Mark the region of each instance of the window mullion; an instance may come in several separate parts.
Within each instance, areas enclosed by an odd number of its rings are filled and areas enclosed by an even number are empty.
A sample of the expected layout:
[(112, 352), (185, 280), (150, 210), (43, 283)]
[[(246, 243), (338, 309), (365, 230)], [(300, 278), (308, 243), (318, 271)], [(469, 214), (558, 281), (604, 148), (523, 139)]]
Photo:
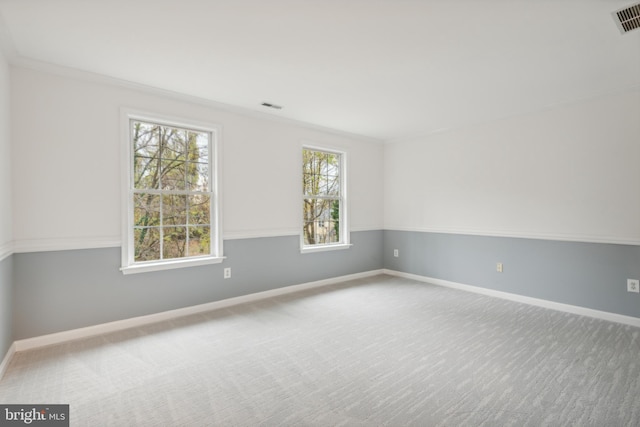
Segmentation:
[(341, 196), (339, 195), (304, 195), (303, 193), (303, 199), (314, 199), (333, 200), (341, 200)]
[(185, 231), (186, 245), (185, 252), (186, 256), (189, 256), (190, 252), (190, 244), (189, 246), (190, 240), (189, 232), (190, 216), (190, 197), (188, 193), (186, 196), (186, 206), (185, 223), (184, 228), (185, 226)]
[[(152, 271), (156, 269), (175, 268), (169, 265), (198, 265), (221, 262), (222, 258), (218, 204), (217, 183), (219, 164), (216, 135), (220, 132), (216, 125), (203, 124), (185, 125), (168, 118), (160, 118), (141, 113), (123, 111), (123, 126), (126, 122), (126, 131), (122, 134), (127, 146), (127, 179), (123, 181), (128, 206), (123, 219), (123, 272)], [(195, 247), (191, 247), (192, 235)], [(190, 227), (193, 222), (194, 230)]]
[(160, 192), (159, 201), (160, 199), (159, 208), (160, 212), (159, 213), (159, 243), (160, 245), (159, 252), (160, 250), (159, 257), (160, 260), (164, 259), (164, 198), (162, 193)]
[(187, 179), (189, 168), (189, 132), (186, 130), (184, 130), (184, 141), (185, 143), (183, 155), (184, 155), (184, 172), (183, 185), (185, 189), (185, 210), (186, 208), (185, 217), (184, 229), (185, 235), (185, 246), (184, 253), (185, 257), (189, 257), (189, 236), (187, 224), (189, 223), (189, 197), (190, 191), (186, 189), (188, 189), (188, 177)]
[[(330, 249), (334, 247), (348, 247), (348, 234), (345, 177), (345, 153), (305, 145), (302, 149), (302, 182), (303, 188), (302, 201), (304, 205), (303, 214), (303, 226), (301, 236), (301, 247), (303, 252), (311, 252)], [(312, 206), (304, 204), (307, 200), (311, 202)]]

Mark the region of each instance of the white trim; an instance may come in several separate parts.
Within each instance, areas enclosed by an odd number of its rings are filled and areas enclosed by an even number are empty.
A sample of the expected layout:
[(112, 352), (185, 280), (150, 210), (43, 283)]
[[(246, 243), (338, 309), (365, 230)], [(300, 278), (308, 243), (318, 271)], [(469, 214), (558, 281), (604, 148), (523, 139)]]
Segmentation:
[(124, 330), (204, 312), (231, 307), (241, 304), (253, 302), (270, 298), (357, 279), (365, 278), (383, 274), (383, 270), (379, 269), (321, 280), (269, 290), (188, 307), (142, 316), (66, 331), (14, 341), (15, 352), (23, 351), (32, 349)]
[[(240, 230), (228, 231), (224, 232), (224, 240), (232, 240), (256, 238), (275, 237), (296, 236), (300, 237), (300, 232), (299, 228), (288, 228), (284, 229), (278, 229), (270, 230), (266, 229), (258, 230), (248, 230), (244, 231)], [(351, 233), (357, 232), (378, 231), (383, 231), (382, 227), (356, 227), (358, 228), (351, 227)]]
[[(321, 146), (309, 141), (303, 140), (300, 146), (300, 159), (304, 160), (304, 150), (336, 154), (340, 159), (339, 169), (340, 187), (340, 193), (337, 199), (340, 203), (339, 222), (340, 231), (339, 242), (335, 243), (311, 245), (305, 245), (304, 234), (304, 220), (302, 214), (299, 218), (298, 227), (300, 251), (302, 254), (336, 250), (347, 249), (352, 246), (350, 242), (350, 235), (351, 231), (350, 224), (350, 200), (348, 182), (348, 174), (350, 169), (348, 165), (349, 152), (345, 149), (329, 145)], [(299, 167), (299, 171), (298, 182), (303, 183), (303, 167)], [(307, 198), (314, 198), (304, 195), (304, 188), (301, 194), (301, 203)], [(326, 199), (333, 199), (336, 197), (325, 196)]]
[(13, 242), (9, 241), (11, 242), (7, 242), (4, 244), (0, 245), (0, 261), (2, 261), (12, 255), (13, 255), (14, 251), (14, 246)]
[(351, 233), (358, 232), (378, 231), (384, 231), (383, 227), (368, 226), (360, 227), (353, 227), (353, 225), (350, 229)]
[[(121, 106), (120, 112), (121, 146), (121, 201), (124, 208), (121, 214), (121, 270), (124, 274), (139, 273), (219, 263), (223, 262), (223, 234), (222, 211), (220, 207), (222, 202), (222, 186), (221, 182), (222, 172), (222, 126), (215, 123), (149, 112)], [(134, 261), (133, 235), (134, 231), (132, 197), (134, 191), (132, 178), (133, 164), (133, 157), (131, 138), (131, 124), (133, 120), (157, 124), (163, 126), (172, 126), (206, 132), (209, 136), (209, 166), (210, 200), (211, 206), (209, 223), (211, 232), (211, 253), (204, 257), (188, 257), (178, 260), (166, 260), (162, 259), (154, 262), (140, 263)]]
[[(113, 237), (60, 238), (48, 239), (28, 239), (18, 240), (14, 242), (8, 242), (0, 246), (0, 261), (9, 256), (15, 253), (58, 251), (88, 249), (117, 248), (121, 247), (121, 236), (115, 236)], [(277, 229), (245, 230), (223, 231), (222, 236), (224, 240), (234, 240), (258, 238), (279, 237), (295, 236), (299, 237), (300, 233), (298, 228), (286, 228), (284, 229)], [(357, 228), (351, 228), (351, 232), (384, 231), (383, 227), (359, 227)]]
[(16, 342), (12, 343), (2, 361), (0, 364), (0, 381), (1, 381), (5, 374), (13, 357), (17, 350), (16, 349)]
[(519, 231), (506, 231), (471, 229), (465, 229), (441, 227), (411, 227), (390, 226), (382, 228), (387, 231), (400, 231), (430, 233), (472, 235), (495, 237), (521, 238), (528, 239), (590, 243), (613, 244), (640, 246), (640, 239), (615, 236), (605, 236), (574, 234), (546, 233)]
[(299, 228), (288, 228), (286, 229), (279, 229), (269, 230), (265, 229), (259, 230), (249, 230), (241, 231), (243, 230), (228, 231), (223, 233), (224, 240), (237, 240), (241, 239), (262, 238), (271, 237), (294, 236), (299, 236)]
[(479, 287), (455, 282), (392, 270), (384, 269), (384, 274), (415, 280), (439, 286), (470, 292), (503, 299), (526, 304), (554, 310), (624, 324), (640, 328), (640, 318), (608, 312), (546, 300)]
[(237, 106), (197, 96), (173, 91), (92, 72), (66, 67), (11, 54), (13, 52), (8, 52), (7, 60), (12, 66), (42, 72), (92, 83), (103, 84), (136, 91), (143, 93), (216, 109), (222, 112), (232, 113), (247, 117), (287, 124), (343, 137), (369, 143), (380, 144), (384, 143), (383, 139), (348, 132), (311, 123), (276, 115), (272, 112), (270, 113)]
[(304, 246), (300, 249), (300, 253), (303, 254), (322, 252), (339, 250), (350, 249), (354, 244), (342, 244), (336, 243), (338, 244), (326, 244), (310, 246)]
[(52, 251), (74, 250), (81, 249), (90, 249), (116, 247), (120, 247), (121, 241), (120, 237), (88, 237), (86, 238), (74, 238), (30, 239), (16, 240), (13, 245), (13, 253), (20, 253)]
[(226, 257), (199, 257), (197, 258), (174, 259), (168, 260), (163, 260), (159, 262), (138, 263), (120, 268), (120, 270), (124, 275), (175, 269), (222, 263)]
[[(19, 253), (91, 249), (121, 247), (121, 237), (112, 237), (61, 238), (47, 239), (24, 239), (6, 243), (0, 247), (0, 261), (14, 253)], [(556, 241), (564, 241), (599, 244), (615, 244), (640, 246), (640, 240), (611, 238), (591, 238), (574, 236), (544, 235), (529, 233), (518, 233), (486, 232), (470, 230), (464, 230), (393, 227), (389, 228), (379, 227), (352, 227), (350, 232), (381, 231), (400, 231), (429, 233), (450, 234), (473, 235), (491, 237), (517, 238)], [(284, 229), (272, 229), (223, 231), (223, 240), (232, 240), (273, 237), (300, 236), (299, 228), (286, 228)]]

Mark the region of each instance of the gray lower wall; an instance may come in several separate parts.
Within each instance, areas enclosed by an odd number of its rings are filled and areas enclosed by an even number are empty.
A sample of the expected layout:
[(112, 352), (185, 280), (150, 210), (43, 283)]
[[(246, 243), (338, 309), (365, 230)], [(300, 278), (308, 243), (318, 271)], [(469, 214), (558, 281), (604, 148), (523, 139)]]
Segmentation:
[(13, 341), (12, 325), (13, 305), (13, 256), (9, 256), (0, 262), (0, 362), (3, 360), (7, 352)]
[[(300, 255), (297, 236), (289, 236), (224, 241), (226, 259), (222, 264), (124, 276), (120, 271), (120, 248), (113, 248), (16, 254), (0, 262), (0, 356), (4, 356), (13, 339), (22, 339), (205, 303), (286, 286), (385, 268), (393, 270), (640, 318), (640, 295), (626, 292), (626, 278), (640, 278), (640, 247), (636, 246), (398, 231), (352, 232), (353, 247), (347, 250)], [(222, 269), (232, 267), (232, 279), (222, 279)], [(495, 272), (496, 261), (504, 264), (504, 273)], [(393, 257), (393, 249), (399, 249), (400, 257)]]
[[(22, 339), (205, 303), (258, 292), (345, 275), (381, 269), (383, 265), (382, 253), (383, 231), (352, 232), (351, 238), (353, 245), (350, 249), (300, 255), (298, 236), (290, 236), (234, 240), (224, 241), (225, 261), (221, 264), (123, 276), (120, 270), (120, 248), (114, 248), (14, 254), (14, 305), (13, 309), (14, 339)], [(224, 267), (232, 267), (232, 279), (223, 279)]]
[[(640, 279), (640, 246), (556, 241), (530, 239), (384, 230), (384, 266), (388, 269), (562, 303), (640, 318), (640, 294), (626, 292), (626, 282), (627, 278)], [(496, 262), (502, 262), (504, 267), (503, 273), (496, 272)], [(393, 257), (393, 249), (399, 249), (399, 257)]]

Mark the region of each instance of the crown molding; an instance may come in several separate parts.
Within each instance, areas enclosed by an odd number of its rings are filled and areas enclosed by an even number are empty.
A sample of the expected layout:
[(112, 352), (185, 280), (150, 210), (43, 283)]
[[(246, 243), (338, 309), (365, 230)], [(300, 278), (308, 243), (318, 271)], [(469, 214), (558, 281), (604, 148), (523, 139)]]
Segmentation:
[(68, 67), (24, 57), (13, 53), (7, 58), (12, 67), (27, 69), (79, 80), (87, 82), (114, 86), (174, 100), (215, 109), (225, 112), (261, 120), (265, 120), (290, 125), (369, 143), (378, 144), (384, 144), (383, 140), (323, 126), (288, 118), (265, 112), (258, 111), (196, 96), (165, 89), (97, 73)]

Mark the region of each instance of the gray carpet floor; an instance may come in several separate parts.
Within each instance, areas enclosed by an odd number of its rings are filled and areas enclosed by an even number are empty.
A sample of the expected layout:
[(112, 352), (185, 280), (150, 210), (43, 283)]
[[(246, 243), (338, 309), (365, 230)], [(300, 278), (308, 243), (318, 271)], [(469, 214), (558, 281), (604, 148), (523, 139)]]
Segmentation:
[(71, 426), (559, 426), (640, 426), (640, 329), (389, 276), (378, 276), (296, 293), (83, 340), (17, 353), (0, 385), (0, 403), (70, 403)]

